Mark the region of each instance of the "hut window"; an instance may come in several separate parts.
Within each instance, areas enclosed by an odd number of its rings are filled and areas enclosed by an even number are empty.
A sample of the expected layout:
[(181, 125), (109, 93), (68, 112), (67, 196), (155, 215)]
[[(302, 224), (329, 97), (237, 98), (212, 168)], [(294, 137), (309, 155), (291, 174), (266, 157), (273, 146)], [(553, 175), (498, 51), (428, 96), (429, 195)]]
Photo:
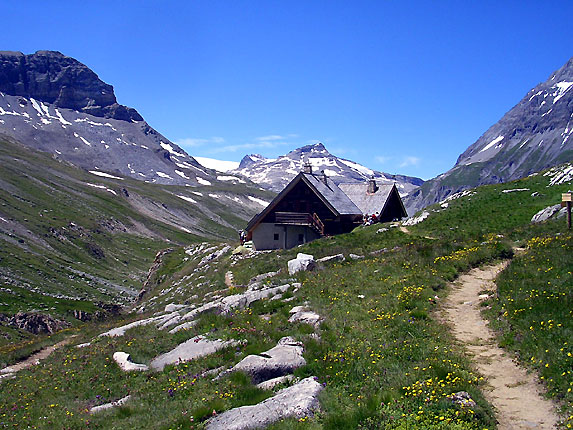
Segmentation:
[(274, 235), (274, 240), (277, 241), (279, 240), (279, 235), (280, 234), (276, 233)]
[(303, 234), (299, 234), (298, 237), (298, 241), (302, 243), (304, 240), (304, 236)]

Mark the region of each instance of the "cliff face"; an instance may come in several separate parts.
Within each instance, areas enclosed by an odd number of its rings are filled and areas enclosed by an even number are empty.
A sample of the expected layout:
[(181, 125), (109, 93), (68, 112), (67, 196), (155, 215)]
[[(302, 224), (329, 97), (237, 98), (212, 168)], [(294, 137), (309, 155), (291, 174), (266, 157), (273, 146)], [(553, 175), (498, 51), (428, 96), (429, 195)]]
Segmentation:
[(127, 121), (134, 120), (139, 122), (143, 119), (135, 109), (118, 104), (112, 86), (100, 80), (96, 74), (85, 65), (74, 59), (54, 51), (41, 51), (28, 55), (18, 52), (0, 51), (0, 91), (9, 95), (36, 99), (54, 105), (54, 107), (70, 109), (98, 117), (109, 118)]
[(144, 181), (175, 185), (195, 185), (210, 183), (214, 176), (182, 149), (148, 125), (135, 109), (118, 104), (112, 86), (104, 82), (87, 66), (74, 59), (54, 51), (39, 51), (32, 55), (3, 51), (0, 55), (0, 136), (5, 135), (29, 147), (48, 153), (89, 171), (100, 171), (127, 176)]

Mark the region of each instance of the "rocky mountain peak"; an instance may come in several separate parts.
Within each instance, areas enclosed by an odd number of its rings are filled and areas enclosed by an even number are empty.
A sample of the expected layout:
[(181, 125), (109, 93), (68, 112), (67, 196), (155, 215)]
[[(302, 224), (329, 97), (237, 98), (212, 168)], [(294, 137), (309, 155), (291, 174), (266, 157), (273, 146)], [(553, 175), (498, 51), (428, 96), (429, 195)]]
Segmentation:
[(20, 52), (6, 51), (0, 51), (0, 91), (9, 95), (31, 98), (48, 103), (60, 108), (66, 108), (93, 115), (97, 117), (110, 118), (127, 121), (140, 121), (143, 119), (135, 109), (118, 104), (112, 86), (100, 80), (96, 73), (80, 62), (57, 51), (38, 51), (33, 54), (26, 55)]
[(374, 177), (378, 182), (390, 184), (396, 182), (401, 195), (406, 195), (424, 182), (420, 179), (401, 175), (392, 175), (370, 169), (355, 162), (340, 158), (330, 153), (322, 143), (316, 143), (297, 148), (275, 159), (266, 158), (260, 155), (249, 154), (243, 158), (238, 168), (229, 172), (245, 176), (262, 187), (273, 191), (280, 192), (296, 175), (302, 171), (306, 163), (310, 163), (316, 173), (322, 171), (336, 183), (361, 183)]
[(525, 177), (535, 172), (573, 160), (573, 70), (573, 57), (544, 81), (529, 91), (520, 102), (510, 110), (460, 155), (454, 167), (447, 172), (425, 183), (419, 190), (409, 195), (405, 202), (406, 206), (410, 213), (441, 200), (457, 192), (480, 185), (504, 182)]

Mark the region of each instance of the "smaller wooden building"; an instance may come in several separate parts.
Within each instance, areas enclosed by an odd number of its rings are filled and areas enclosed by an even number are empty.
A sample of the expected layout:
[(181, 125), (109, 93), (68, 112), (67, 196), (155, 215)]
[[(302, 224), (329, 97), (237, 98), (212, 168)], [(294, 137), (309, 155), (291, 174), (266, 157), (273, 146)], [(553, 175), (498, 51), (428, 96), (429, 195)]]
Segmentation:
[(339, 187), (360, 209), (364, 215), (371, 215), (376, 214), (378, 217), (378, 222), (387, 222), (401, 219), (407, 217), (407, 213), (395, 184), (388, 184), (378, 185), (373, 178), (364, 184), (340, 184)]

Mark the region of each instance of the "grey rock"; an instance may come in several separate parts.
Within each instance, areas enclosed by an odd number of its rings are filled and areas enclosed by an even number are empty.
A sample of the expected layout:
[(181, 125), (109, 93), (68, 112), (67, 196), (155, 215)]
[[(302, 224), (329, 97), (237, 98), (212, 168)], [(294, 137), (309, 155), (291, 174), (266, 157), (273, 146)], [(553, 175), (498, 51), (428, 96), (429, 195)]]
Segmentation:
[(113, 87), (101, 81), (95, 73), (86, 66), (78, 61), (55, 51), (39, 51), (33, 54), (27, 55), (17, 52), (0, 52), (0, 91), (10, 95), (28, 97), (50, 103), (59, 108), (66, 108), (87, 113), (98, 117), (119, 119), (126, 121), (141, 121), (142, 117), (134, 109), (119, 105), (114, 94)]
[(337, 255), (328, 256), (321, 258), (317, 260), (316, 261), (320, 263), (330, 262), (345, 261), (345, 259), (344, 254), (335, 254)]
[(476, 406), (476, 404), (468, 393), (464, 391), (460, 391), (460, 392), (455, 393), (448, 397), (447, 398), (454, 403), (464, 407), (472, 408)]
[[(184, 315), (177, 322), (192, 320), (204, 313), (213, 312), (217, 312), (222, 314), (226, 314), (237, 308), (242, 309), (254, 302), (268, 297), (271, 298), (277, 295), (286, 292), (290, 287), (290, 283), (285, 285), (274, 287), (266, 287), (256, 290), (250, 287), (243, 293), (227, 296), (204, 304), (197, 308), (192, 310)], [(164, 329), (170, 326), (170, 323), (165, 323), (162, 328)]]
[(312, 415), (319, 407), (318, 396), (323, 387), (313, 377), (309, 377), (292, 386), (279, 391), (276, 395), (256, 405), (242, 407), (229, 410), (211, 419), (207, 422), (206, 429), (211, 430), (242, 430), (263, 428), (279, 420), (289, 418), (301, 418)]
[(231, 341), (225, 341), (218, 339), (214, 340), (210, 340), (203, 336), (197, 336), (184, 342), (172, 350), (153, 359), (150, 364), (150, 368), (157, 371), (161, 371), (167, 365), (188, 361), (207, 355), (211, 354), (223, 348), (237, 344), (237, 342)]
[(310, 271), (315, 268), (315, 264), (314, 257), (311, 255), (302, 253), (298, 253), (296, 258), (287, 262), (289, 274), (293, 275), (294, 274), (300, 271)]
[(113, 354), (113, 358), (114, 360), (122, 370), (127, 372), (132, 371), (145, 371), (150, 370), (148, 366), (144, 364), (133, 363), (130, 358), (130, 354), (120, 351)]
[(351, 260), (356, 260), (363, 259), (364, 257), (364, 256), (351, 253), (350, 255), (349, 253), (349, 258), (353, 259)]
[(154, 324), (154, 323), (159, 325), (172, 318), (173, 318), (174, 314), (168, 314), (164, 315), (152, 317), (146, 319), (140, 320), (115, 328), (100, 334), (98, 337), (110, 336), (109, 337), (123, 336), (127, 330), (139, 326), (145, 325)]
[(310, 310), (304, 306), (296, 306), (289, 311), (291, 315), (288, 321), (292, 323), (300, 322), (301, 323), (305, 323), (311, 325), (316, 328), (319, 324), (321, 319), (320, 315)]
[(555, 204), (557, 205), (550, 206), (543, 209), (538, 212), (532, 217), (531, 222), (534, 223), (540, 223), (546, 221), (556, 214), (560, 209), (561, 208), (560, 204)]
[(261, 389), (268, 390), (272, 389), (276, 386), (283, 383), (292, 381), (294, 379), (294, 375), (285, 375), (265, 381), (264, 381), (256, 385), (257, 387)]
[(242, 371), (248, 374), (254, 383), (258, 383), (281, 376), (292, 373), (297, 368), (306, 364), (303, 354), (303, 348), (302, 344), (291, 337), (285, 337), (280, 340), (276, 346), (258, 355), (250, 355), (246, 357), (234, 366), (230, 371)]
[(131, 397), (130, 395), (127, 396), (122, 398), (116, 401), (104, 404), (97, 406), (94, 407), (89, 410), (90, 414), (92, 414), (100, 412), (117, 407), (118, 407), (122, 406), (128, 402)]
[(281, 270), (280, 270), (273, 272), (269, 272), (258, 275), (249, 280), (249, 285), (256, 283), (258, 283), (266, 279), (277, 276), (281, 273)]
[(177, 326), (170, 330), (169, 331), (170, 335), (171, 334), (175, 333), (181, 330), (185, 330), (191, 328), (197, 324), (197, 321), (193, 320), (194, 321), (188, 321)]
[(188, 308), (188, 305), (176, 304), (169, 304), (165, 306), (164, 311), (164, 312), (169, 313), (175, 312), (176, 311), (180, 311), (183, 309)]
[(91, 342), (87, 342), (85, 343), (79, 344), (74, 347), (78, 348), (83, 348), (91, 346)]

